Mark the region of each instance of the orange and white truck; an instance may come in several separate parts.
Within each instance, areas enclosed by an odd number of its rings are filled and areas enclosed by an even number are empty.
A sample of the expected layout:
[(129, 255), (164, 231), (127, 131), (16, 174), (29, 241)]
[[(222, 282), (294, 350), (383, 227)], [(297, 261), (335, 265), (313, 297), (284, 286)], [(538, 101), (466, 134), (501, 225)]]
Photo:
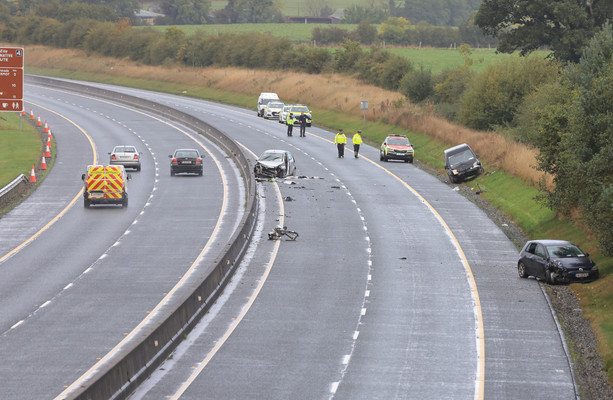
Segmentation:
[(89, 165), (85, 174), (81, 175), (84, 183), (84, 207), (87, 208), (94, 204), (118, 204), (124, 207), (128, 207), (128, 195), (127, 182), (131, 177), (127, 174), (123, 165)]

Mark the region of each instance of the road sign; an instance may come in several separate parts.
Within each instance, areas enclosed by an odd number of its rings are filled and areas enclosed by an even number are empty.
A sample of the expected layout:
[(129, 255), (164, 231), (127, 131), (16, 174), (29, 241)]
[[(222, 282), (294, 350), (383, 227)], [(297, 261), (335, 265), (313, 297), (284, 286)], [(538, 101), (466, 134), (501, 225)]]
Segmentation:
[(10, 111), (21, 112), (23, 108), (24, 64), (24, 48), (0, 48), (0, 111)]

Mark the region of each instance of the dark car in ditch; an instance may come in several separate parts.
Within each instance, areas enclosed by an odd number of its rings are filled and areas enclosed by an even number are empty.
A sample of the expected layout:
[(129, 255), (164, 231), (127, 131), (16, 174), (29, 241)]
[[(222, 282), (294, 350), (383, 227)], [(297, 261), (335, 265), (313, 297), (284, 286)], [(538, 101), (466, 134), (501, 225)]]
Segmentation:
[(599, 275), (599, 271), (597, 265), (589, 258), (589, 254), (584, 252), (576, 245), (568, 241), (560, 240), (533, 240), (527, 242), (524, 246), (519, 255), (518, 266), (518, 273), (521, 278), (526, 278), (530, 276), (544, 280), (550, 284), (576, 282), (588, 282), (598, 279)]
[(475, 153), (469, 145), (464, 143), (445, 150), (444, 153), (445, 169), (449, 178), (451, 183), (458, 183), (470, 177), (482, 174), (484, 170), (480, 161), (479, 160), (479, 155)]

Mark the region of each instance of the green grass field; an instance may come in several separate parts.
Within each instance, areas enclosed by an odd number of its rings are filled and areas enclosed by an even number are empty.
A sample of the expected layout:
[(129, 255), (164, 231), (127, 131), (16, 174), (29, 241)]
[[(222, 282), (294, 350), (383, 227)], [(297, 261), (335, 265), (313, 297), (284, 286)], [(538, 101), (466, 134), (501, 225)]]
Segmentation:
[[(313, 15), (310, 11), (308, 0), (282, 0), (283, 6), (282, 13), (286, 16), (300, 16)], [(333, 0), (331, 1), (326, 1), (325, 4), (334, 11), (338, 9), (343, 9), (355, 5), (364, 6), (364, 0)], [(211, 5), (213, 10), (218, 10), (223, 8), (228, 4), (227, 0), (212, 0)]]
[(23, 174), (29, 178), (32, 166), (38, 164), (41, 160), (42, 150), (42, 143), (38, 133), (34, 127), (25, 119), (21, 119), (18, 113), (7, 113), (0, 113), (0, 187), (3, 187), (16, 178), (19, 174)]

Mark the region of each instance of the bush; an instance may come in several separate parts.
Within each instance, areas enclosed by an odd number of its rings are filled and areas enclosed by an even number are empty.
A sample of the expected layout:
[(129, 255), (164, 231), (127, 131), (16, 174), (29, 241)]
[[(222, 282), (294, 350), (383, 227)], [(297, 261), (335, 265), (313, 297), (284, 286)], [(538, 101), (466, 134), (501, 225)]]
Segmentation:
[(496, 126), (508, 126), (514, 119), (517, 109), (527, 95), (533, 92), (540, 85), (555, 81), (558, 76), (559, 68), (557, 64), (535, 56), (508, 60), (503, 63), (489, 66), (485, 71), (472, 80), (461, 99), (459, 107), (458, 119), (460, 123), (471, 128), (481, 130), (489, 130)]
[(433, 95), (434, 91), (432, 79), (432, 75), (430, 70), (424, 70), (423, 66), (420, 66), (421, 69), (410, 72), (403, 77), (400, 83), (399, 91), (413, 102), (421, 102)]

